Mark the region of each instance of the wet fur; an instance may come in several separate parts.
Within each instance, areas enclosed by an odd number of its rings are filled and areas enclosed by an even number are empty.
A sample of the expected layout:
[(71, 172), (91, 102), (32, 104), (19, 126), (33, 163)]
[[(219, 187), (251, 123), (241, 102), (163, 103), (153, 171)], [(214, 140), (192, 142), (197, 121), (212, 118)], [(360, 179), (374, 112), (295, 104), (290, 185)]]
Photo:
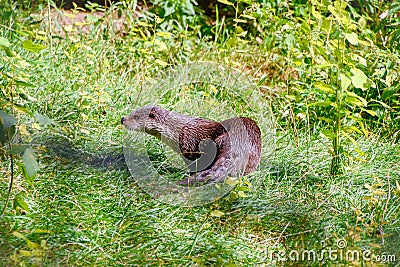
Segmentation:
[[(139, 131), (143, 131), (156, 137), (168, 145), (176, 152), (181, 154), (185, 162), (188, 166), (192, 175), (178, 183), (182, 185), (192, 185), (210, 182), (222, 182), (228, 176), (236, 176), (246, 175), (256, 170), (259, 164), (261, 157), (261, 135), (260, 130), (256, 123), (250, 118), (239, 117), (230, 119), (220, 122), (193, 117), (169, 111), (156, 106), (147, 106), (134, 111), (129, 115), (122, 118), (121, 122), (128, 130)], [(195, 166), (200, 166), (199, 170)]]

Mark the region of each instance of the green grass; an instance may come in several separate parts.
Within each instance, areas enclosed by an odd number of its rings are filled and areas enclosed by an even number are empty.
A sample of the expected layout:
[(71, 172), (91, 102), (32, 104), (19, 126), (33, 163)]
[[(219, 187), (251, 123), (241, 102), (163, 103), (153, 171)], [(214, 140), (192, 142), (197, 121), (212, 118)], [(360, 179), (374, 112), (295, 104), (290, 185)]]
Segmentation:
[[(373, 231), (379, 225), (380, 213), (384, 213), (385, 221), (383, 228), (388, 237), (381, 251), (398, 255), (393, 249), (398, 246), (398, 225), (397, 218), (400, 206), (399, 201), (392, 197), (387, 209), (383, 209), (384, 197), (372, 208), (363, 198), (369, 194), (364, 184), (374, 184), (379, 177), (385, 185), (387, 179), (393, 185), (400, 173), (399, 158), (399, 147), (378, 142), (367, 144), (363, 148), (374, 150), (371, 154), (376, 156), (369, 162), (352, 164), (348, 174), (332, 178), (326, 175), (330, 157), (320, 152), (321, 146), (319, 139), (297, 148), (289, 138), (281, 138), (278, 144), (286, 147), (277, 151), (272, 159), (263, 158), (264, 165), (254, 176), (251, 191), (247, 191), (248, 198), (228, 197), (217, 203), (195, 208), (176, 207), (160, 203), (143, 193), (120, 162), (107, 166), (95, 167), (87, 163), (84, 158), (98, 155), (94, 148), (83, 151), (73, 148), (63, 154), (57, 149), (41, 162), (42, 169), (33, 187), (28, 187), (28, 200), (31, 212), (22, 216), (8, 215), (3, 218), (8, 227), (3, 228), (2, 259), (11, 262), (22, 262), (49, 265), (109, 266), (150, 264), (155, 265), (217, 264), (255, 265), (262, 262), (269, 263), (267, 251), (296, 249), (301, 252), (306, 249), (322, 250), (331, 247), (335, 249), (336, 240), (344, 238), (351, 248), (373, 248), (370, 244), (381, 242)], [(35, 260), (33, 255), (23, 257), (23, 250), (33, 250), (23, 240), (10, 235), (13, 230), (25, 235), (30, 241), (38, 243), (47, 242), (40, 248), (43, 254)], [(365, 225), (357, 223), (353, 209), (359, 209), (366, 220)], [(208, 215), (215, 209), (225, 212), (220, 218)], [(53, 139), (50, 143), (50, 147), (63, 140)], [(114, 150), (102, 147), (106, 152)], [(46, 231), (37, 234), (40, 229)], [(367, 220), (374, 220), (376, 225)], [(68, 158), (72, 153), (74, 159)]]
[[(32, 136), (20, 136), (21, 140), (32, 143), (38, 155), (40, 170), (31, 186), (26, 182), (18, 170), (12, 196), (23, 191), (30, 211), (16, 210), (9, 206), (5, 215), (0, 218), (0, 266), (144, 266), (210, 266), (307, 265), (349, 265), (351, 261), (328, 259), (324, 261), (278, 261), (283, 252), (311, 250), (336, 250), (338, 240), (347, 240), (347, 250), (371, 250), (377, 255), (395, 255), (397, 261), (389, 263), (394, 266), (400, 262), (400, 221), (400, 188), (396, 188), (400, 175), (400, 145), (394, 141), (373, 135), (356, 140), (367, 155), (363, 160), (357, 160), (356, 153), (346, 164), (344, 173), (333, 177), (328, 175), (331, 157), (327, 150), (328, 142), (318, 135), (318, 126), (300, 126), (295, 129), (281, 115), (282, 98), (271, 99), (277, 120), (276, 152), (268, 157), (265, 153), (258, 171), (242, 181), (232, 193), (219, 201), (198, 207), (182, 207), (161, 203), (147, 195), (132, 178), (124, 163), (122, 149), (126, 132), (120, 124), (120, 118), (135, 108), (157, 98), (164, 107), (172, 109), (200, 99), (208, 106), (218, 100), (223, 108), (226, 99), (240, 114), (256, 118), (261, 115), (244, 107), (227, 96), (218, 95), (211, 99), (195, 94), (189, 96), (189, 100), (176, 94), (176, 87), (160, 95), (149, 94), (140, 87), (142, 80), (158, 73), (163, 67), (153, 62), (157, 58), (174, 64), (182, 61), (211, 60), (228, 63), (235, 66), (240, 62), (251, 70), (260, 70), (256, 45), (247, 45), (248, 54), (232, 54), (220, 49), (219, 44), (199, 40), (198, 46), (190, 37), (186, 48), (171, 46), (168, 52), (150, 53), (140, 39), (126, 38), (108, 40), (83, 36), (76, 42), (66, 39), (55, 39), (52, 51), (42, 51), (40, 55), (19, 51), (21, 56), (34, 62), (30, 68), (30, 79), (36, 86), (25, 90), (38, 100), (32, 103), (24, 102), (26, 106), (50, 117), (55, 123), (38, 131), (31, 128), (32, 119), (21, 116)], [(0, 205), (4, 205), (10, 171), (8, 161), (1, 161)], [(185, 107), (195, 114), (206, 116), (207, 112), (198, 108)], [(214, 113), (212, 119), (223, 119), (222, 108)], [(264, 94), (262, 105), (267, 105), (270, 95)], [(206, 46), (212, 46), (213, 52), (200, 52)], [(214, 209), (222, 212), (222, 216), (213, 216)]]

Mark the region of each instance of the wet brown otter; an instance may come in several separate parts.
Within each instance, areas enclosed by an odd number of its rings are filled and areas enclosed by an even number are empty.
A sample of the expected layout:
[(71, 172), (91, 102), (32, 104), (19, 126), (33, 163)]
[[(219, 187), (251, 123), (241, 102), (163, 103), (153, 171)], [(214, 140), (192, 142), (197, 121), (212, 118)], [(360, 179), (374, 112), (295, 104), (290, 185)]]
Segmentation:
[(121, 122), (128, 130), (137, 131), (143, 131), (156, 137), (168, 145), (176, 152), (181, 154), (192, 175), (178, 183), (184, 185), (191, 185), (214, 181), (221, 182), (228, 176), (234, 176), (246, 175), (256, 170), (261, 158), (261, 135), (260, 130), (256, 123), (250, 118), (239, 117), (230, 119), (220, 122), (193, 117), (169, 111), (156, 106), (147, 106), (134, 111), (128, 116), (122, 117)]

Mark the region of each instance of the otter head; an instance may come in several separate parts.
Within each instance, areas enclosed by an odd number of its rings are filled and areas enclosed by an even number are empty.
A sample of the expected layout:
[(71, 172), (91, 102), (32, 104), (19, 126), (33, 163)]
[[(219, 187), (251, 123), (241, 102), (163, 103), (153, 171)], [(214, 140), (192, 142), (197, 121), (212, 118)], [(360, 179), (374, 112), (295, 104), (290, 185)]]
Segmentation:
[(168, 115), (169, 111), (163, 109), (157, 106), (148, 106), (132, 111), (128, 116), (122, 117), (121, 122), (128, 130), (137, 131), (145, 131), (145, 132), (153, 135), (158, 136), (162, 130), (162, 126), (163, 122)]

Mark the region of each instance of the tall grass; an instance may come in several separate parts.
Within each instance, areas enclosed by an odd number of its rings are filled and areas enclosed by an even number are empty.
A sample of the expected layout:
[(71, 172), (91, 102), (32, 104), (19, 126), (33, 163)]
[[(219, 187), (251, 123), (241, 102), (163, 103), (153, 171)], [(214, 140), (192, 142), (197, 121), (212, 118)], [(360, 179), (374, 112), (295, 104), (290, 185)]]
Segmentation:
[[(216, 36), (199, 36), (196, 29), (162, 28), (153, 16), (128, 21), (126, 36), (120, 36), (100, 20), (91, 24), (89, 34), (52, 35), (52, 49), (48, 39), (42, 41), (34, 31), (46, 29), (46, 25), (22, 23), (29, 15), (20, 11), (16, 18), (19, 30), (29, 32), (24, 35), (2, 28), (1, 36), (9, 40), (11, 49), (30, 65), (23, 70), (29, 73), (29, 82), (34, 86), (22, 87), (28, 98), (16, 97), (20, 107), (47, 115), (55, 124), (43, 125), (28, 114), (16, 111), (19, 133), (14, 142), (32, 144), (41, 168), (31, 183), (25, 180), (21, 167), (15, 167), (15, 179), (11, 201), (0, 221), (0, 263), (6, 266), (24, 265), (43, 266), (198, 265), (212, 265), (221, 266), (370, 264), (372, 262), (345, 258), (339, 259), (297, 260), (286, 257), (292, 251), (302, 252), (312, 250), (371, 251), (376, 256), (395, 255), (387, 264), (395, 265), (399, 263), (400, 164), (400, 149), (396, 136), (380, 135), (374, 131), (374, 124), (368, 124), (369, 136), (354, 136), (356, 143), (348, 142), (344, 171), (335, 176), (329, 175), (331, 158), (330, 150), (331, 140), (320, 135), (322, 129), (330, 123), (316, 119), (322, 115), (329, 119), (330, 110), (308, 105), (331, 97), (308, 83), (325, 77), (323, 71), (317, 73), (313, 60), (304, 51), (308, 43), (299, 41), (304, 36), (299, 30), (306, 25), (290, 11), (294, 8), (289, 0), (290, 6), (256, 5), (253, 14), (259, 27), (249, 29), (248, 34), (257, 29), (261, 43), (242, 35), (237, 42), (229, 41), (229, 31), (235, 31), (221, 19), (211, 31)], [(172, 206), (158, 202), (143, 191), (131, 176), (123, 160), (122, 148), (126, 132), (120, 124), (120, 118), (136, 107), (154, 100), (155, 94), (149, 95), (144, 82), (169, 66), (179, 63), (206, 60), (220, 62), (246, 72), (258, 81), (260, 107), (271, 104), (277, 127), (276, 151), (270, 156), (265, 145), (261, 166), (257, 172), (240, 180), (238, 186), (226, 197), (208, 205), (193, 207)], [(160, 95), (158, 104), (170, 109), (218, 120), (225, 119), (224, 108), (234, 106), (236, 114), (260, 119), (260, 114), (249, 108), (242, 108), (240, 99), (230, 94), (207, 95), (199, 88), (183, 95), (183, 88), (166, 88)], [(379, 87), (367, 94), (374, 95), (386, 90), (397, 90), (395, 86), (386, 89), (382, 86), (390, 80), (397, 65), (393, 63), (385, 70), (386, 74), (375, 73), (375, 64), (366, 69)], [(0, 166), (0, 206), (5, 203), (10, 173), (9, 159), (3, 156)], [(397, 51), (374, 50), (377, 54), (367, 53), (364, 57), (374, 59), (381, 64), (386, 54), (398, 59)], [(24, 38), (47, 47), (36, 53), (27, 51), (20, 43)], [(158, 143), (151, 141), (149, 150), (156, 158), (162, 151)], [(218, 107), (214, 113), (199, 107), (190, 108), (198, 102)], [(389, 121), (383, 130), (395, 132), (396, 121)], [(338, 241), (346, 241), (346, 248), (338, 247)], [(5, 88), (7, 84), (1, 83), (3, 100)], [(376, 106), (376, 113), (386, 111)], [(16, 196), (22, 197), (23, 202), (16, 201)], [(385, 82), (373, 77), (385, 77)], [(365, 153), (362, 159), (357, 151)], [(2, 103), (1, 109), (9, 108)], [(22, 162), (17, 153), (16, 160)]]

